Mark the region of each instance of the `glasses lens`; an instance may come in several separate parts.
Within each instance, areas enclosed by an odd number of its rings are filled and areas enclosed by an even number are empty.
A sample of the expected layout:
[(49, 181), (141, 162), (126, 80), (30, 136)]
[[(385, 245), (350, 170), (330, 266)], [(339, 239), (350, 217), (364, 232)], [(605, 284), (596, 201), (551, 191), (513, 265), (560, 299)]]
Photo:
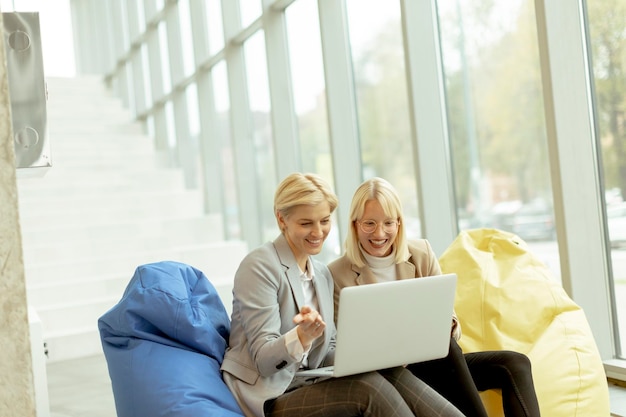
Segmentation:
[[(359, 223), (361, 230), (365, 233), (373, 233), (377, 229), (378, 223), (372, 220), (366, 220)], [(393, 233), (396, 229), (399, 223), (395, 220), (385, 220), (381, 225), (383, 232), (388, 233)]]
[(369, 220), (364, 221), (359, 223), (363, 232), (368, 233), (372, 233), (376, 230), (377, 224), (376, 222)]
[(386, 233), (393, 233), (396, 229), (397, 225), (397, 221), (393, 220), (389, 220), (391, 221), (385, 221), (383, 224), (383, 231)]

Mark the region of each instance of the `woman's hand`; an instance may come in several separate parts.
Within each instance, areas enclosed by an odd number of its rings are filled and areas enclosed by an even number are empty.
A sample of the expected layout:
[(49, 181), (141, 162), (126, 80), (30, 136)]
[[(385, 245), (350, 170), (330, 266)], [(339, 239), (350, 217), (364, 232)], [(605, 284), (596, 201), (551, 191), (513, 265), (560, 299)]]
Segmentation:
[(308, 349), (314, 340), (322, 335), (325, 329), (326, 325), (320, 314), (315, 310), (308, 306), (303, 306), (298, 314), (294, 316), (293, 321), (297, 326), (297, 333), (300, 341), (305, 350)]

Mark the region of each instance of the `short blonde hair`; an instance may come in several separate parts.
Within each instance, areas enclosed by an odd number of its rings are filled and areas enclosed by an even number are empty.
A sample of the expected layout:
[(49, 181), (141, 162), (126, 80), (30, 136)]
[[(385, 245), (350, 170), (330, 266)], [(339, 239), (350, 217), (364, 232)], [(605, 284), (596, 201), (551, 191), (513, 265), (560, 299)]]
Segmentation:
[(365, 205), (368, 201), (375, 200), (379, 202), (386, 216), (399, 220), (399, 225), (398, 232), (394, 243), (395, 251), (395, 263), (405, 262), (409, 256), (404, 223), (402, 204), (396, 189), (387, 181), (378, 177), (374, 177), (362, 183), (355, 192), (351, 203), (349, 216), (350, 226), (345, 243), (346, 255), (349, 260), (358, 267), (363, 267), (367, 263), (360, 249), (357, 227), (357, 221), (362, 219), (363, 214), (365, 210)]
[(274, 214), (280, 213), (283, 217), (287, 217), (296, 206), (305, 205), (314, 206), (327, 201), (330, 207), (330, 211), (332, 214), (338, 205), (338, 199), (327, 182), (321, 176), (311, 173), (292, 173), (285, 178), (279, 185), (275, 193), (274, 200)]

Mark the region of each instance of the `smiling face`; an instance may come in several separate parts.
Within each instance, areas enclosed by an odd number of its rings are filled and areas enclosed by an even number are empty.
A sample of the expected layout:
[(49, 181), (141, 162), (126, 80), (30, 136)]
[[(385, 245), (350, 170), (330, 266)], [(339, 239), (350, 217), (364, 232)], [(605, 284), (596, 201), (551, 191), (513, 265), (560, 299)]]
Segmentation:
[(305, 269), (308, 256), (319, 254), (322, 249), (324, 241), (330, 232), (331, 226), (331, 210), (328, 202), (323, 202), (314, 206), (306, 205), (299, 205), (294, 207), (287, 216), (283, 216), (279, 211), (277, 215), (278, 222), (301, 269)]
[[(369, 200), (365, 203), (363, 215), (358, 221), (354, 223), (359, 241), (363, 249), (370, 255), (378, 257), (383, 257), (389, 255), (392, 251), (395, 240), (398, 233), (398, 227), (392, 227), (390, 232), (386, 232), (382, 229), (384, 224), (397, 220), (386, 215), (380, 203), (376, 200)], [(370, 233), (364, 232), (357, 222), (361, 222), (368, 221), (372, 221), (377, 223), (375, 230)]]

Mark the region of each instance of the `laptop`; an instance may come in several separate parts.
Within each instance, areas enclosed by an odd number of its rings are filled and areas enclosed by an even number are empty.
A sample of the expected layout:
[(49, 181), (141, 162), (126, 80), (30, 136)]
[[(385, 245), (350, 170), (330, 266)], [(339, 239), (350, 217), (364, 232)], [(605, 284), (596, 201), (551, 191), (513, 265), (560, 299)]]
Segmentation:
[(296, 377), (306, 378), (339, 377), (441, 358), (447, 356), (450, 342), (452, 319), (457, 277), (455, 273), (442, 275), (357, 286), (345, 287), (340, 293), (334, 366), (297, 371)]

